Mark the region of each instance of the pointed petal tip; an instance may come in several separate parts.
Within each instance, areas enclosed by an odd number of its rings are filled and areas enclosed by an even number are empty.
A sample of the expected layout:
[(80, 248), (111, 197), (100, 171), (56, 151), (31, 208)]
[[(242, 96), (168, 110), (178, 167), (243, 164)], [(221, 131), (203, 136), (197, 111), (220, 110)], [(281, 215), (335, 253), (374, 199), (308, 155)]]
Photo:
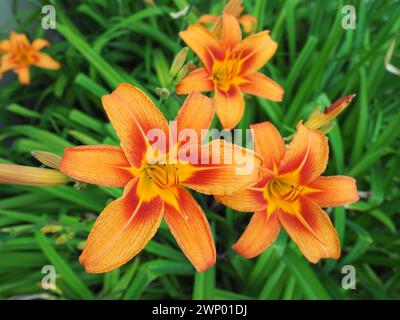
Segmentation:
[(338, 116), (352, 101), (356, 95), (357, 94), (351, 94), (340, 98), (337, 100), (324, 110), (324, 114), (331, 114), (335, 116)]
[(110, 268), (106, 269), (102, 268), (96, 268), (96, 265), (90, 265), (88, 262), (88, 258), (82, 253), (79, 257), (79, 261), (83, 267), (86, 273), (92, 274), (96, 274), (105, 273), (113, 270), (115, 268)]
[(182, 187), (177, 188), (178, 193), (175, 197), (179, 209), (175, 208), (170, 202), (165, 202), (164, 218), (168, 226), (178, 245), (197, 271), (202, 272), (214, 265), (216, 260), (216, 252), (215, 245), (211, 229), (207, 219), (203, 211), (191, 194)]
[(314, 258), (305, 256), (305, 257), (309, 262), (313, 264), (317, 264), (321, 261), (325, 259), (332, 259), (337, 260), (340, 258), (341, 254), (341, 249), (339, 244), (337, 252), (333, 254), (333, 253), (329, 256), (322, 256)]
[(259, 253), (253, 252), (250, 253), (250, 251), (244, 250), (240, 247), (239, 242), (238, 240), (237, 242), (232, 245), (231, 248), (238, 254), (242, 257), (247, 259), (251, 259), (256, 257), (260, 254)]

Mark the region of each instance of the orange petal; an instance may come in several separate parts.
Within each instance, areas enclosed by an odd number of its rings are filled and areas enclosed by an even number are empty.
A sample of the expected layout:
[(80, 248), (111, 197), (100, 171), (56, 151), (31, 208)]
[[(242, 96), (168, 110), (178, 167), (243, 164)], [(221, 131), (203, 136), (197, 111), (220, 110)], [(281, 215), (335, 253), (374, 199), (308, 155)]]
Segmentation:
[(317, 205), (324, 207), (330, 207), (343, 205), (353, 203), (358, 201), (359, 197), (356, 184), (356, 180), (354, 178), (346, 176), (327, 176), (329, 177), (320, 176), (307, 186), (317, 191), (307, 194), (307, 197), (314, 201)]
[(340, 243), (337, 233), (328, 216), (317, 204), (303, 197), (304, 198), (300, 198), (300, 209), (301, 215), (298, 217), (295, 216), (280, 210), (278, 216), (282, 225), (292, 239), (298, 246), (303, 255), (312, 263), (316, 263), (322, 258), (331, 258), (338, 259), (340, 255)]
[(12, 59), (12, 55), (9, 53), (2, 55), (1, 59), (0, 70), (0, 77), (1, 75), (1, 74), (10, 70), (14, 68), (14, 64)]
[(280, 164), (279, 171), (281, 175), (288, 173), (294, 173), (297, 177), (298, 181), (297, 182), (304, 185), (312, 181), (322, 174), (325, 171), (328, 161), (329, 148), (326, 136), (319, 131), (308, 129), (300, 122), (297, 127), (297, 131), (294, 136)]
[(210, 24), (214, 24), (217, 21), (218, 17), (219, 16), (214, 15), (207, 14), (203, 15), (199, 18), (198, 23), (204, 24), (206, 25)]
[(16, 74), (17, 73), (19, 80), (21, 84), (26, 85), (30, 84), (30, 75), (29, 66), (25, 66), (27, 67), (21, 67), (15, 70)]
[(217, 104), (217, 115), (224, 129), (232, 129), (239, 123), (243, 116), (245, 106), (244, 101), (243, 95), (240, 89), (237, 85), (231, 85), (230, 89), (226, 92), (218, 89), (216, 89), (215, 93), (215, 97)]
[(9, 40), (4, 40), (0, 41), (0, 52), (5, 52), (10, 51), (11, 47), (11, 44)]
[(204, 95), (196, 93), (192, 93), (187, 97), (178, 114), (176, 120), (177, 121), (178, 139), (180, 134), (184, 134), (184, 129), (196, 130), (198, 142), (199, 144), (202, 140), (201, 130), (209, 128), (214, 117), (216, 108), (215, 101), (209, 98)]
[(193, 71), (183, 78), (180, 82), (176, 87), (176, 94), (188, 94), (194, 92), (205, 92), (213, 90), (214, 85), (210, 78), (210, 74), (203, 68), (198, 68)]
[(44, 39), (38, 38), (39, 39), (35, 39), (32, 43), (32, 48), (37, 51), (38, 51), (45, 47), (50, 46), (49, 42), (48, 41)]
[(224, 57), (224, 52), (221, 47), (219, 40), (210, 33), (207, 29), (200, 25), (190, 25), (187, 30), (178, 33), (183, 40), (197, 55), (203, 63), (206, 70), (210, 71), (212, 68), (213, 60), (217, 59), (222, 60)]
[(26, 47), (25, 48), (29, 47), (29, 41), (26, 35), (24, 34), (20, 34), (15, 32), (11, 32), (10, 35), (10, 39), (11, 45), (13, 48), (14, 49), (18, 49), (22, 47)]
[(255, 17), (249, 14), (248, 14), (241, 16), (239, 20), (240, 23), (243, 27), (245, 33), (249, 34), (254, 32), (256, 28), (257, 21)]
[(286, 151), (285, 143), (279, 132), (273, 124), (269, 122), (264, 122), (251, 125), (251, 129), (253, 130), (253, 135), (254, 145), (255, 151), (259, 153), (263, 158), (263, 166), (273, 171), (275, 167), (277, 168)]
[(36, 65), (38, 67), (52, 70), (56, 70), (60, 69), (60, 63), (55, 60), (47, 54), (43, 53), (37, 53), (37, 57), (35, 62), (34, 65)]
[(69, 177), (65, 175), (57, 170), (50, 169), (44, 168), (38, 168), (34, 167), (17, 165), (13, 164), (0, 164), (0, 184), (24, 185), (31, 186), (49, 186), (64, 185), (70, 181)]
[(202, 272), (215, 264), (216, 260), (216, 253), (212, 233), (208, 222), (203, 211), (189, 192), (180, 187), (177, 187), (178, 195), (176, 200), (179, 206), (179, 210), (169, 203), (165, 202), (164, 218), (177, 242), (184, 253), (191, 262), (198, 272)]
[(239, 22), (234, 16), (228, 14), (224, 14), (222, 17), (222, 30), (221, 41), (224, 46), (226, 49), (234, 47), (241, 39), (241, 31), (240, 27)]
[(243, 76), (253, 74), (255, 73), (263, 66), (269, 61), (274, 54), (277, 48), (278, 44), (270, 38), (269, 31), (264, 31), (259, 33), (249, 36), (237, 44), (235, 48), (234, 47), (234, 52), (237, 52), (241, 53), (242, 64), (242, 68), (241, 75)]
[(268, 217), (266, 210), (254, 212), (249, 224), (240, 238), (233, 246), (232, 248), (242, 256), (246, 258), (252, 258), (260, 254), (268, 248), (276, 238), (279, 233), (281, 228), (279, 220), (277, 214), (273, 213)]
[(112, 202), (105, 208), (96, 221), (88, 237), (84, 250), (79, 259), (88, 273), (101, 273), (110, 271), (126, 263), (143, 249), (156, 232), (162, 220), (163, 206), (163, 201), (159, 196), (149, 201), (143, 201), (136, 195), (136, 189), (138, 180), (134, 179), (126, 187), (122, 197)]
[(231, 194), (245, 189), (256, 184), (260, 179), (260, 172), (261, 158), (251, 150), (245, 149), (224, 140), (216, 139), (207, 144), (200, 145), (198, 153), (198, 160), (192, 161), (186, 166), (182, 165), (179, 169), (179, 177), (182, 184), (201, 193), (219, 195)]
[(94, 184), (113, 187), (123, 187), (134, 177), (128, 170), (130, 165), (122, 149), (118, 147), (102, 145), (98, 145), (96, 146), (82, 146), (66, 148), (60, 166), (60, 170), (69, 176), (77, 180)]
[(259, 182), (257, 184), (242, 191), (228, 195), (218, 195), (214, 196), (216, 200), (220, 202), (226, 206), (231, 208), (237, 211), (244, 212), (254, 212), (263, 210), (267, 207), (267, 203), (263, 193), (263, 189), (268, 182), (273, 176), (268, 176), (270, 177), (265, 177)]
[(158, 108), (154, 104), (150, 98), (145, 95), (141, 90), (128, 84), (120, 84), (116, 90), (111, 94), (102, 97), (103, 106), (121, 142), (121, 146), (132, 166), (139, 168), (145, 156), (147, 149), (150, 145), (147, 135), (151, 129), (158, 129), (163, 131), (168, 138), (168, 124), (165, 118)]
[(283, 100), (284, 91), (280, 85), (274, 81), (263, 74), (259, 73), (254, 73), (256, 74), (248, 75), (243, 78), (247, 81), (241, 84), (240, 85), (240, 89), (244, 92), (253, 95), (257, 96), (273, 101), (278, 101), (278, 102)]

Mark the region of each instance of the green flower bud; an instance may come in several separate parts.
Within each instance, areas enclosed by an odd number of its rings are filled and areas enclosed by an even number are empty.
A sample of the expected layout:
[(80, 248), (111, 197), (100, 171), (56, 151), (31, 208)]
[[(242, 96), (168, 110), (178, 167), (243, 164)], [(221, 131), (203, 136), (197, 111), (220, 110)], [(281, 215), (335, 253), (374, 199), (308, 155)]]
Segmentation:
[(180, 71), (183, 66), (185, 62), (187, 57), (188, 49), (187, 47), (182, 48), (175, 57), (171, 66), (170, 71), (170, 75), (173, 77), (175, 77)]

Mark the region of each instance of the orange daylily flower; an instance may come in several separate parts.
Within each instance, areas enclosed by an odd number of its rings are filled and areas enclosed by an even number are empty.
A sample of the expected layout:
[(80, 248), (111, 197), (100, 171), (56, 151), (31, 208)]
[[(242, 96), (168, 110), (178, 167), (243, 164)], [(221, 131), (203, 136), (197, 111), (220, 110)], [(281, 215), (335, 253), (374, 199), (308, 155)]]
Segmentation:
[[(59, 170), (80, 181), (112, 187), (124, 187), (123, 196), (109, 204), (99, 216), (89, 236), (80, 260), (87, 272), (94, 273), (106, 272), (115, 269), (128, 261), (141, 251), (154, 235), (160, 224), (163, 217), (180, 247), (198, 271), (204, 271), (215, 263), (216, 252), (210, 227), (204, 213), (193, 197), (183, 186), (207, 194), (224, 194), (243, 190), (258, 181), (261, 159), (251, 151), (218, 139), (206, 144), (196, 144), (196, 148), (203, 151), (199, 162), (182, 160), (189, 147), (180, 143), (170, 143), (165, 150), (153, 146), (146, 135), (154, 129), (164, 132), (167, 137), (172, 130), (162, 114), (150, 99), (140, 90), (127, 84), (122, 84), (112, 94), (103, 96), (102, 101), (106, 112), (121, 142), (121, 147), (103, 145), (66, 148)], [(187, 128), (193, 129), (200, 134), (200, 129), (208, 129), (215, 113), (215, 106), (213, 101), (205, 96), (195, 93), (188, 96), (176, 119), (177, 133)], [(234, 161), (244, 155), (245, 161), (254, 161), (253, 171), (246, 175), (237, 175), (235, 171), (245, 163)], [(224, 161), (228, 152), (232, 153), (233, 161)], [(221, 160), (218, 165), (209, 160), (216, 157)], [(153, 162), (152, 153), (157, 154), (157, 160)], [(170, 154), (175, 154), (171, 162)]]
[[(242, 5), (242, 0), (230, 0), (223, 10), (223, 14), (228, 14), (233, 16), (238, 19), (239, 22), (242, 26), (245, 33), (249, 34), (254, 32), (256, 25), (257, 21), (254, 16), (249, 14), (241, 15), (244, 9)], [(198, 22), (206, 26), (209, 24), (213, 24), (213, 32), (219, 33), (221, 26), (220, 20), (220, 16), (216, 15), (207, 14), (201, 16)]]
[(41, 68), (56, 70), (60, 68), (60, 64), (47, 54), (40, 52), (41, 49), (49, 45), (48, 41), (41, 39), (37, 39), (30, 43), (26, 35), (13, 32), (11, 32), (10, 39), (0, 41), (0, 55), (2, 53), (0, 67), (0, 78), (1, 80), (2, 74), (12, 69), (18, 76), (20, 83), (26, 85), (30, 83), (30, 75), (29, 68), (31, 64)]
[(274, 101), (282, 101), (284, 92), (280, 85), (257, 71), (268, 62), (277, 49), (277, 43), (270, 38), (268, 30), (250, 36), (242, 40), (240, 27), (237, 19), (231, 15), (224, 14), (222, 18), (222, 33), (220, 38), (216, 36), (199, 24), (189, 26), (187, 30), (180, 32), (180, 36), (184, 41), (199, 57), (204, 66), (191, 72), (177, 85), (176, 90), (177, 94), (188, 94), (192, 92), (201, 92), (214, 91), (217, 104), (217, 114), (224, 128), (231, 129), (237, 125), (243, 116), (245, 106), (243, 92), (262, 97)]
[(246, 212), (255, 211), (253, 216), (248, 226), (233, 248), (241, 255), (247, 258), (251, 258), (260, 254), (276, 239), (282, 226), (297, 245), (306, 258), (314, 264), (322, 258), (331, 258), (338, 259), (340, 255), (340, 244), (337, 233), (328, 216), (320, 207), (330, 207), (343, 205), (355, 202), (359, 200), (355, 179), (345, 176), (321, 176), (327, 166), (329, 149), (327, 139), (321, 132), (307, 128), (300, 122), (297, 127), (297, 131), (288, 147), (275, 127), (269, 121), (253, 125), (255, 150), (263, 156), (264, 175), (260, 182), (245, 191), (225, 196), (216, 196), (217, 200), (236, 210)]

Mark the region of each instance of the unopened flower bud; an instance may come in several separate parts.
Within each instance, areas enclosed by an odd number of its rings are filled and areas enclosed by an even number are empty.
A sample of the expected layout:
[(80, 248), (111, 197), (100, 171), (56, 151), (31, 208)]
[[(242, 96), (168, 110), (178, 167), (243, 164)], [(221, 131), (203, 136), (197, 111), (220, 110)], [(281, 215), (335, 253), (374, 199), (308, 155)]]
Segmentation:
[(170, 71), (170, 75), (173, 77), (175, 77), (180, 71), (184, 64), (185, 63), (188, 51), (188, 48), (186, 47), (182, 48), (175, 57), (171, 66)]
[(72, 232), (68, 232), (70, 233), (63, 234), (58, 237), (55, 241), (55, 244), (58, 245), (64, 244), (69, 241), (73, 239), (75, 234)]
[(38, 161), (47, 166), (54, 169), (59, 169), (61, 161), (62, 158), (54, 153), (43, 151), (41, 151), (35, 150), (31, 152), (32, 156), (36, 158)]
[(158, 87), (155, 89), (155, 93), (160, 97), (165, 99), (169, 97), (170, 93), (170, 91), (166, 88), (162, 88)]
[(55, 233), (59, 232), (63, 230), (63, 226), (54, 224), (50, 224), (48, 225), (44, 225), (40, 230), (41, 232), (46, 234), (47, 233)]
[(182, 78), (183, 78), (189, 73), (189, 69), (188, 65), (186, 65), (181, 68), (181, 69), (178, 73), (176, 77), (176, 81), (180, 82)]
[(320, 130), (326, 132), (332, 129), (327, 125), (343, 111), (350, 103), (355, 96), (354, 94), (339, 99), (336, 101), (322, 112), (318, 109), (313, 112), (309, 118), (304, 124), (307, 128), (315, 130)]
[(59, 171), (54, 169), (38, 168), (34, 167), (11, 164), (0, 164), (0, 183), (5, 184), (23, 185), (32, 186), (51, 186), (62, 185), (66, 184), (70, 181), (69, 177)]

